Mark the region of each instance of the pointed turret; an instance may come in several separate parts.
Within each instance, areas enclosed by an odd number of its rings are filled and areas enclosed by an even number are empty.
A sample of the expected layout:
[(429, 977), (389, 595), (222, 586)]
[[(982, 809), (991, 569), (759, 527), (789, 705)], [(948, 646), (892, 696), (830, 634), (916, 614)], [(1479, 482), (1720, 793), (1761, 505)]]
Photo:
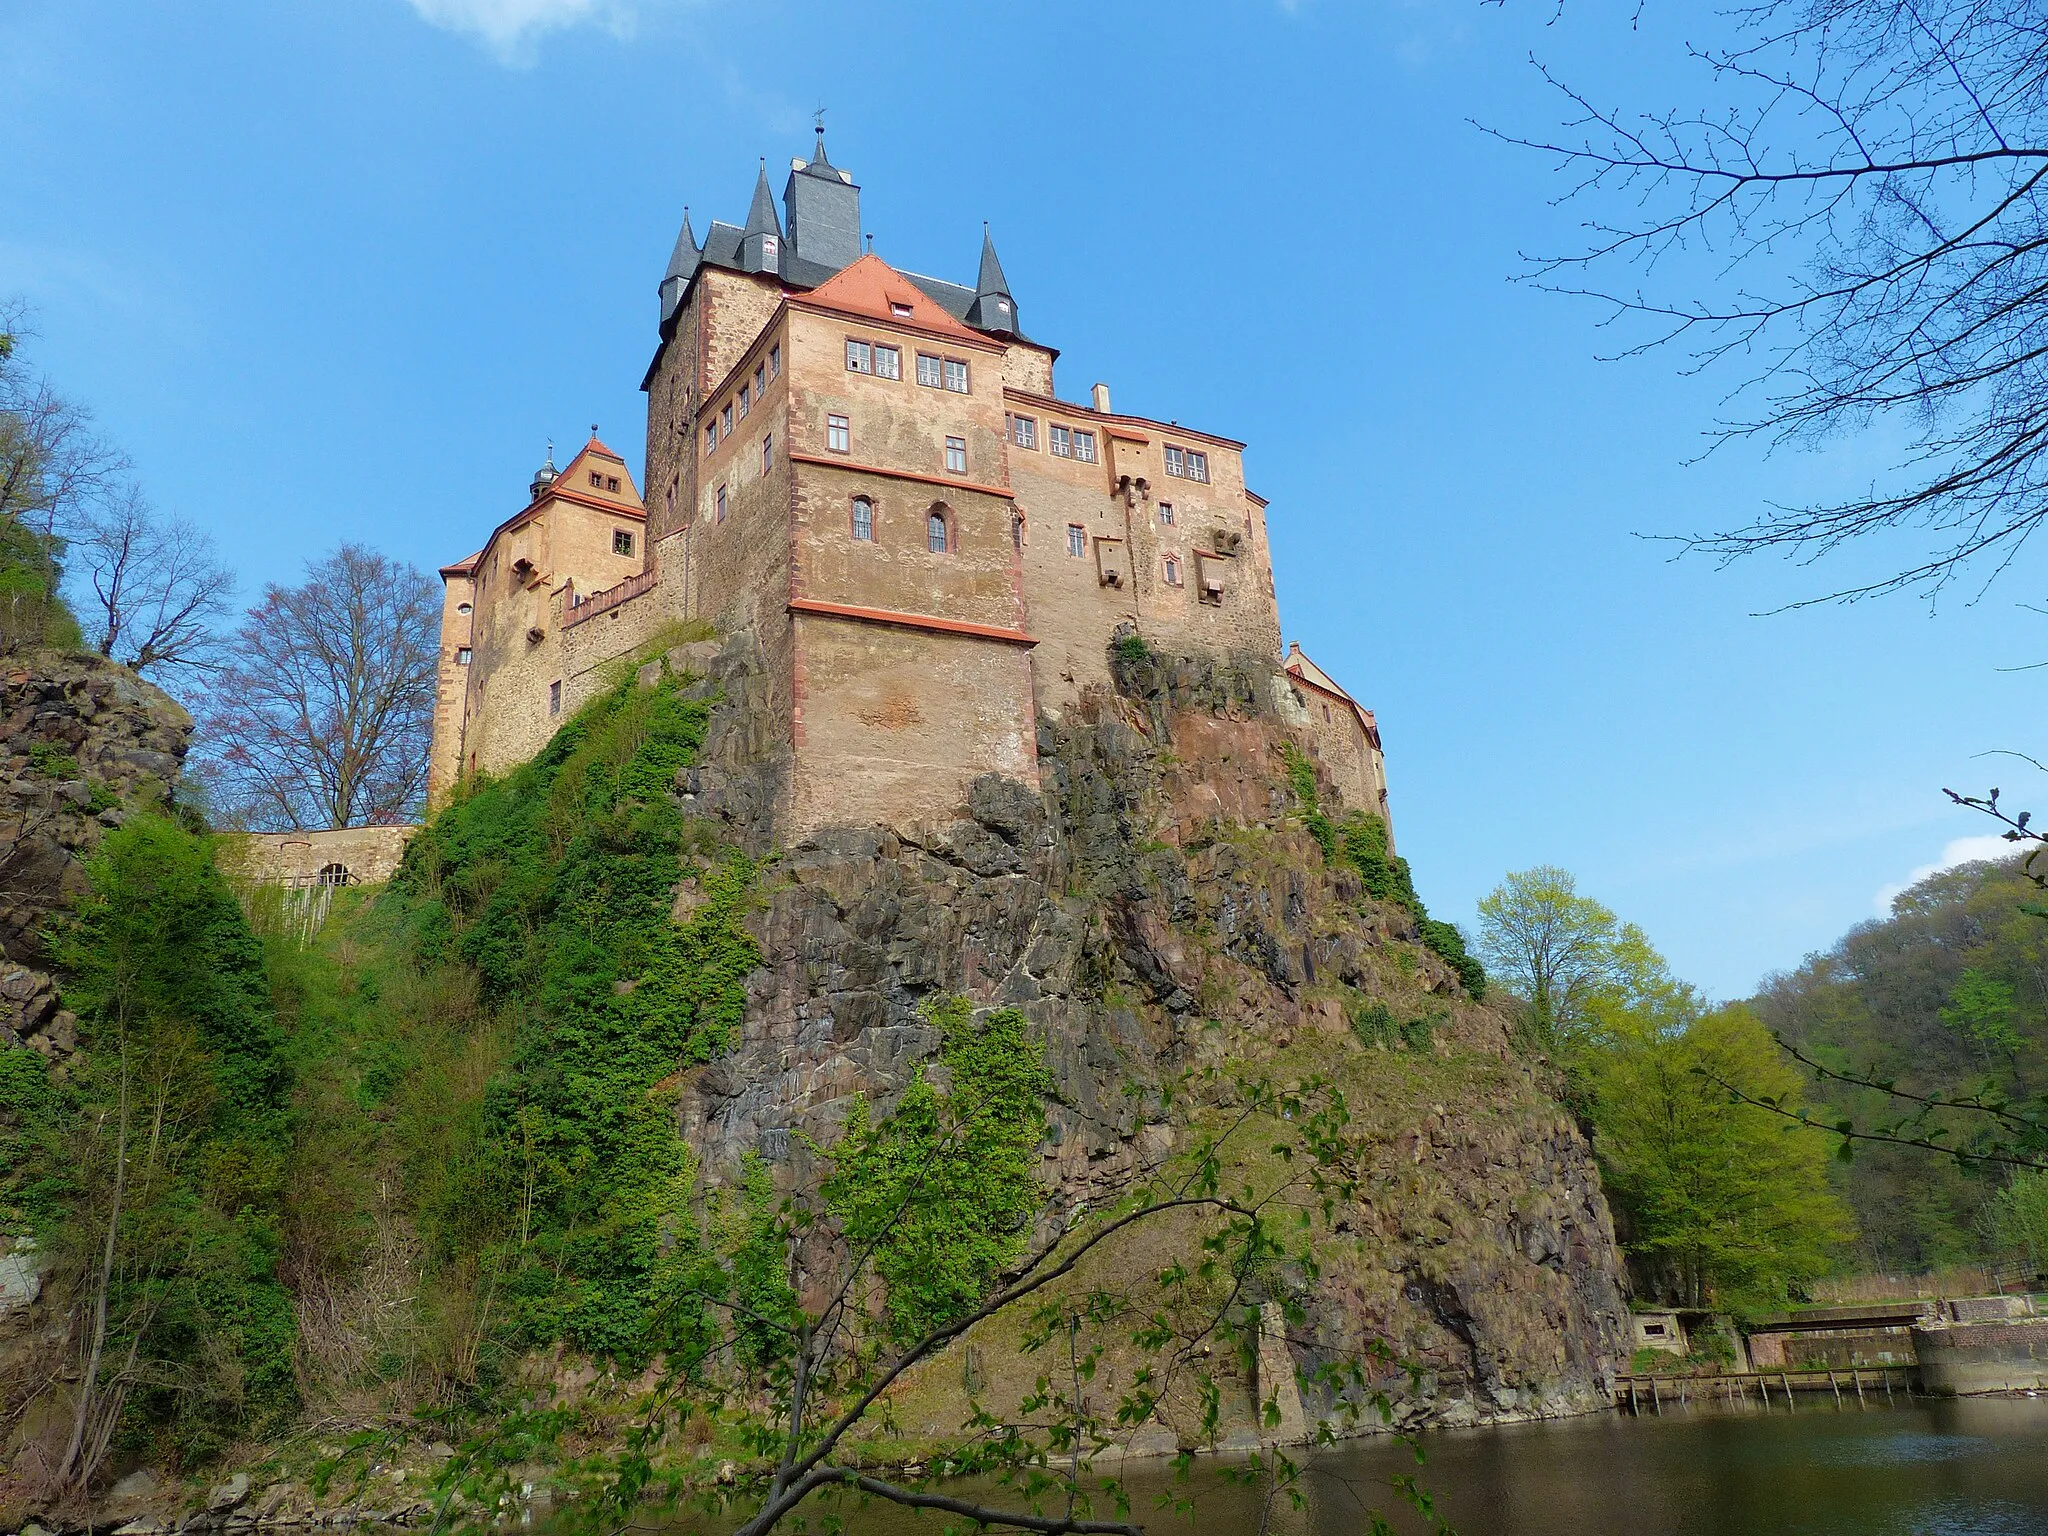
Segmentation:
[(552, 486), (559, 474), (552, 460), (552, 441), (547, 444), (547, 451), (544, 463), (536, 472), (529, 488), (531, 501), (538, 501)]
[(783, 197), (788, 216), (788, 237), (792, 254), (804, 261), (837, 272), (861, 257), (859, 191), (849, 174), (833, 165), (827, 156), (822, 125), (816, 131), (815, 149), (809, 163), (793, 158)]
[(782, 229), (765, 169), (765, 158), (761, 163), (747, 222), (740, 243), (739, 264), (742, 270), (780, 275)]
[(974, 300), (967, 313), (967, 322), (981, 330), (1019, 335), (1017, 311), (986, 223), (978, 279)]
[(701, 258), (701, 253), (690, 222), (689, 211), (686, 205), (681, 227), (666, 271), (659, 287), (661, 307), (661, 320), (664, 325), (672, 316)]

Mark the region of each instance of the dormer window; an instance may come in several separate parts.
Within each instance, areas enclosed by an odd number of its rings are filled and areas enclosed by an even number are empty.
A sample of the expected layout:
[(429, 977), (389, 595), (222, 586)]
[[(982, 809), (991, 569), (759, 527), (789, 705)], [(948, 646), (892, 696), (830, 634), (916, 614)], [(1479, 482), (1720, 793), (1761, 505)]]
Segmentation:
[(762, 237), (762, 264), (764, 268), (775, 268), (779, 266), (779, 241), (776, 236), (768, 235)]
[(891, 313), (898, 318), (911, 318), (914, 314), (914, 309), (912, 305), (891, 300)]

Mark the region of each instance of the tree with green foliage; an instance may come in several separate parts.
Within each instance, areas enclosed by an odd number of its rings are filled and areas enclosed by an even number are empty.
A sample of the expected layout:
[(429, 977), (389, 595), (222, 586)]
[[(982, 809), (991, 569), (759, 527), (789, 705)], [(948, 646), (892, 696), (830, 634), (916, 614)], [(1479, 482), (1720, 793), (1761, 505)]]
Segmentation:
[(1670, 1299), (1684, 1305), (1733, 1309), (1780, 1304), (1833, 1266), (1835, 1250), (1853, 1234), (1849, 1214), (1827, 1183), (1826, 1149), (1730, 1091), (1796, 1104), (1802, 1080), (1749, 1009), (1734, 1005), (1706, 1012), (1626, 1009), (1612, 1013), (1605, 1045), (1589, 1054), (1595, 1144), (1611, 1197), (1624, 1209), (1627, 1249)]
[(121, 1434), (175, 1466), (203, 1460), (243, 1432), (278, 1425), (295, 1405), (292, 1306), (277, 1274), (280, 1187), (290, 1140), (291, 1071), (272, 1011), (262, 952), (200, 838), (165, 821), (138, 816), (105, 837), (86, 869), (89, 888), (55, 934), (66, 1002), (79, 1013), (82, 1052), (63, 1084), (13, 1084), (10, 1096), (34, 1105), (15, 1191), (59, 1259), (56, 1288), (68, 1301), (81, 1369), (68, 1440), (51, 1476), (59, 1487), (83, 1487)]
[(1478, 952), (1489, 970), (1525, 1007), (1533, 1037), (1548, 1044), (1574, 1034), (1584, 1022), (1589, 998), (1614, 978), (1620, 924), (1613, 911), (1578, 893), (1574, 877), (1567, 870), (1547, 865), (1509, 874), (1479, 905)]

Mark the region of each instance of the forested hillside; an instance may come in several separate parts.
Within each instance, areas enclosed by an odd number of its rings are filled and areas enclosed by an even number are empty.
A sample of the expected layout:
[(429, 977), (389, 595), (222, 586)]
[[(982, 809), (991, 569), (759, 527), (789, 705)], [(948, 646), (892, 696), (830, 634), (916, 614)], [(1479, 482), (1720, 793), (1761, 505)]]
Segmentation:
[[(2042, 1090), (2048, 1031), (2048, 921), (2039, 913), (2042, 895), (2013, 863), (1973, 863), (1930, 876), (1895, 899), (1890, 918), (1854, 927), (1833, 949), (1766, 983), (1751, 1006), (1784, 1041), (1828, 1067), (1885, 1081), (1911, 1093), (1979, 1092), (2016, 1101)], [(1858, 1218), (1858, 1257), (1871, 1270), (1898, 1271), (1977, 1262), (2040, 1264), (2042, 1177), (1947, 1158), (1924, 1150), (1863, 1142), (1833, 1174)], [(1897, 1120), (1901, 1105), (1881, 1092), (1821, 1081), (1808, 1094), (1867, 1126)], [(1960, 1146), (1973, 1128), (1956, 1116), (1935, 1116), (1931, 1127), (1953, 1126)]]

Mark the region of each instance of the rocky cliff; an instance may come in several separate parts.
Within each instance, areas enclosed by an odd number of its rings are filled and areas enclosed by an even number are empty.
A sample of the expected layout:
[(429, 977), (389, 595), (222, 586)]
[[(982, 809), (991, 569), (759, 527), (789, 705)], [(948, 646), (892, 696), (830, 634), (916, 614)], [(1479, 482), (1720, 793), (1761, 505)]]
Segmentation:
[(24, 1044), (57, 1061), (75, 1049), (74, 1021), (59, 1005), (56, 987), (46, 971), (42, 929), (49, 912), (84, 888), (84, 864), (103, 832), (137, 811), (169, 812), (192, 728), (190, 717), (168, 695), (119, 665), (98, 656), (32, 652), (7, 658), (0, 679), (0, 896), (0, 1048)]
[[(1290, 1348), (1305, 1367), (1384, 1338), (1427, 1373), (1400, 1408), (1408, 1422), (1463, 1423), (1597, 1408), (1626, 1347), (1622, 1266), (1588, 1144), (1530, 1067), (1512, 1053), (1502, 1015), (1467, 999), (1453, 970), (1421, 944), (1412, 913), (1366, 894), (1355, 872), (1325, 858), (1289, 788), (1284, 680), (1256, 662), (1157, 656), (1127, 642), (1113, 666), (1118, 686), (1038, 729), (1041, 794), (993, 777), (977, 782), (964, 818), (906, 833), (870, 828), (833, 829), (787, 851), (776, 864), (755, 930), (767, 963), (752, 979), (739, 1048), (697, 1072), (683, 1099), (682, 1126), (708, 1170), (731, 1170), (757, 1149), (792, 1183), (806, 1179), (810, 1144), (829, 1145), (858, 1092), (886, 1104), (939, 1045), (918, 1006), (937, 993), (1021, 1008), (1044, 1034), (1058, 1094), (1043, 1171), (1059, 1209), (1114, 1190), (1171, 1151), (1178, 1134), (1161, 1087), (1202, 1065), (1327, 1074), (1345, 1084), (1378, 1149), (1372, 1196), (1342, 1221), (1350, 1246), (1332, 1259)], [(760, 687), (759, 665), (743, 641), (687, 658), (708, 672), (699, 692), (722, 700), (698, 765), (682, 776), (686, 802), (758, 850), (772, 845), (775, 764), (747, 709)], [(924, 1404), (934, 1428), (961, 1405), (942, 1391)]]

